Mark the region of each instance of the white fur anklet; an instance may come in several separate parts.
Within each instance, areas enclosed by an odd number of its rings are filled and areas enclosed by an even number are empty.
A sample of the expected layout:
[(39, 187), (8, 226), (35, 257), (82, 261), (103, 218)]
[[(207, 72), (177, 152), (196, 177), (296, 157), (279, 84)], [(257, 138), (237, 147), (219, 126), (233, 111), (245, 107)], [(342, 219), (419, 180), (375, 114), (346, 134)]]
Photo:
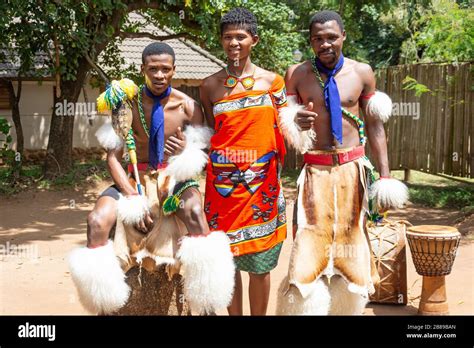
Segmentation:
[(114, 252), (112, 241), (108, 241), (107, 245), (91, 249), (86, 247), (78, 248), (72, 251), (68, 259), (72, 279), (78, 291), (80, 301), (86, 310), (92, 313), (99, 314), (110, 314), (116, 311), (125, 305), (129, 297), (130, 289), (125, 280), (125, 275)]
[(117, 214), (119, 219), (126, 225), (133, 225), (138, 223), (144, 218), (146, 213), (149, 211), (149, 207), (148, 202), (146, 197), (140, 195), (126, 196), (120, 195), (117, 206)]
[(228, 238), (224, 232), (212, 232), (206, 236), (192, 236), (184, 237), (180, 248), (176, 256), (181, 263), (184, 274), (184, 295), (190, 306), (192, 312), (199, 315), (212, 313), (219, 309), (226, 308), (232, 300), (234, 288), (234, 278), (235, 268)]

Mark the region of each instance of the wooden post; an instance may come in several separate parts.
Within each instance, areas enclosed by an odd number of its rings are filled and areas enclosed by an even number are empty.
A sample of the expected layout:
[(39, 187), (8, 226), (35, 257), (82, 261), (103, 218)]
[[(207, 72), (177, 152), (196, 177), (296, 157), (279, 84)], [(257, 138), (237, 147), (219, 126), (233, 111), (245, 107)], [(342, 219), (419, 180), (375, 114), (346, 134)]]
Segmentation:
[(410, 169), (406, 168), (404, 170), (404, 180), (405, 182), (409, 182), (410, 181), (411, 171)]

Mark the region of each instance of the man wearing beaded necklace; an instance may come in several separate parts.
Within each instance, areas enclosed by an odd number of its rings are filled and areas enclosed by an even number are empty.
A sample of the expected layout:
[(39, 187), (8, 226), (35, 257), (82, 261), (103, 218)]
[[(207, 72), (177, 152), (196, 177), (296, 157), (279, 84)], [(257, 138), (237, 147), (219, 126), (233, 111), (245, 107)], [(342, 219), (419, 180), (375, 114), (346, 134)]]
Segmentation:
[[(136, 148), (139, 170), (146, 170), (148, 166), (158, 169), (166, 166), (169, 157), (182, 153), (186, 145), (186, 140), (182, 130), (188, 125), (203, 125), (203, 113), (198, 103), (185, 94), (171, 87), (171, 81), (175, 71), (175, 55), (173, 50), (168, 44), (156, 42), (149, 45), (143, 50), (141, 71), (145, 78), (146, 84), (140, 87), (138, 98), (133, 101), (133, 118), (132, 127)], [(107, 159), (108, 167), (115, 184), (104, 191), (99, 198), (87, 221), (87, 245), (91, 248), (105, 245), (117, 218), (116, 213), (117, 202), (120, 193), (125, 196), (137, 195), (137, 189), (130, 183), (127, 175), (120, 163), (123, 153), (123, 146), (108, 152)], [(180, 191), (181, 203), (176, 212), (177, 216), (184, 222), (189, 233), (193, 235), (208, 234), (209, 230), (202, 208), (201, 197), (197, 184), (179, 183), (175, 186), (175, 191)], [(158, 108), (162, 108), (163, 117), (161, 127), (165, 141), (158, 150), (150, 146), (150, 132), (160, 132), (153, 129), (161, 126), (152, 124), (152, 114)], [(153, 224), (151, 217), (147, 214), (135, 228), (143, 233), (151, 231)], [(155, 146), (160, 147), (160, 143)]]
[[(315, 14), (310, 21), (310, 43), (315, 54), (314, 58), (289, 68), (285, 78), (290, 106), (280, 110), (281, 126), (287, 140), (304, 155), (304, 167), (298, 181), (298, 195), (294, 217), (294, 244), (288, 276), (283, 282), (279, 292), (278, 313), (283, 314), (362, 314), (370, 292), (374, 290), (373, 284), (377, 281), (377, 271), (370, 267), (371, 255), (365, 232), (364, 221), (371, 207), (372, 216), (391, 207), (400, 207), (406, 199), (406, 186), (390, 178), (386, 140), (383, 123), (390, 116), (391, 102), (387, 95), (376, 91), (374, 74), (370, 66), (344, 57), (341, 51), (346, 35), (341, 17), (334, 11), (322, 11)], [(364, 145), (368, 139), (381, 179), (372, 185), (369, 200), (369, 187), (373, 181), (372, 166), (364, 154)], [(359, 113), (359, 109), (363, 111), (364, 118)]]
[[(111, 123), (105, 123), (96, 133), (99, 143), (108, 150), (107, 163), (112, 177), (115, 183), (101, 194), (87, 220), (87, 247), (74, 250), (69, 257), (71, 275), (78, 290), (81, 302), (87, 310), (93, 313), (114, 314), (124, 308), (126, 314), (132, 312), (143, 294), (140, 289), (132, 289), (125, 280), (127, 271), (136, 266), (149, 272), (166, 272), (170, 284), (175, 282), (174, 274), (178, 273), (183, 276), (181, 284), (184, 297), (193, 314), (202, 315), (214, 313), (230, 304), (234, 286), (234, 263), (227, 236), (223, 231), (210, 231), (203, 210), (199, 185), (195, 179), (201, 173), (208, 161), (207, 149), (212, 130), (202, 126), (203, 114), (199, 105), (189, 97), (171, 87), (171, 81), (175, 71), (175, 55), (173, 49), (165, 43), (152, 43), (145, 48), (142, 54), (142, 73), (145, 78), (145, 84), (138, 88), (129, 78), (112, 82), (98, 99), (99, 110), (112, 111)], [(165, 302), (170, 300), (170, 288), (159, 278), (147, 281), (157, 288), (156, 295), (166, 297), (156, 300), (158, 311), (167, 310)], [(120, 164), (123, 153), (124, 139), (130, 156), (129, 177)], [(115, 224), (114, 241), (107, 240)]]

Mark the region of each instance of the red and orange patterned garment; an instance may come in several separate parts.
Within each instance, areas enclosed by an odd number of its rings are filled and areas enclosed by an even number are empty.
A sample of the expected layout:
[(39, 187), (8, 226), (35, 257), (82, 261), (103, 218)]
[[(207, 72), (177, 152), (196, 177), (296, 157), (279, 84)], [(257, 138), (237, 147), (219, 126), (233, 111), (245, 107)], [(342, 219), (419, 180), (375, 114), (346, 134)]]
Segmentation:
[(285, 202), (279, 179), (279, 169), (282, 164), (285, 153), (284, 141), (277, 121), (278, 109), (287, 105), (286, 91), (283, 78), (277, 75), (269, 90), (253, 90), (234, 94), (216, 102), (213, 107), (215, 123), (215, 134), (211, 139), (210, 160), (207, 167), (205, 202), (205, 211), (211, 231), (220, 230), (226, 232), (231, 242), (232, 253), (236, 256), (256, 253), (268, 250), (280, 243), (286, 238)]

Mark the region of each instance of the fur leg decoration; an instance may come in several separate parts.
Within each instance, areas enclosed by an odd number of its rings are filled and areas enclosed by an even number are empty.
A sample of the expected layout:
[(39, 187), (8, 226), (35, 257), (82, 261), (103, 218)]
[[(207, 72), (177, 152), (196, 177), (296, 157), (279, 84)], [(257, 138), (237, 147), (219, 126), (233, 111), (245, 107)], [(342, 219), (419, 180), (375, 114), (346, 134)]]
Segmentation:
[(226, 308), (230, 303), (232, 299), (234, 288), (234, 283), (235, 267), (228, 237), (222, 232), (213, 232), (206, 236), (196, 237), (184, 237), (181, 246), (176, 255), (182, 266), (184, 282), (184, 295), (190, 306), (192, 313), (200, 315), (210, 314), (219, 309)]
[(383, 123), (387, 122), (390, 117), (392, 113), (392, 101), (388, 95), (380, 91), (376, 91), (374, 95), (369, 99), (367, 106), (368, 110), (371, 115), (379, 118)]
[(395, 179), (389, 178), (384, 178), (378, 180), (371, 185), (369, 195), (370, 199), (373, 199), (379, 208), (385, 209), (396, 208), (401, 208), (407, 202), (408, 198), (408, 188), (401, 182)]
[(291, 145), (297, 150), (301, 153), (304, 153), (311, 149), (313, 145), (313, 141), (316, 141), (316, 136), (313, 130), (302, 131), (296, 123), (295, 118), (298, 111), (304, 108), (304, 105), (300, 105), (295, 102), (292, 98), (288, 98), (288, 107), (281, 108), (279, 112), (279, 119), (280, 127), (284, 136)]
[(342, 277), (338, 276), (333, 276), (329, 288), (331, 299), (331, 304), (329, 314), (332, 315), (362, 315), (368, 300), (368, 292), (362, 293), (359, 291), (354, 291)]
[(107, 150), (111, 150), (123, 147), (124, 144), (122, 138), (118, 136), (113, 128), (111, 123), (108, 121), (99, 128), (95, 134), (101, 146)]
[(117, 207), (117, 214), (119, 219), (126, 225), (133, 225), (139, 223), (145, 216), (145, 214), (149, 211), (149, 207), (147, 199), (145, 196), (137, 195), (125, 197), (126, 196), (121, 195)]
[(195, 177), (201, 172), (208, 162), (208, 155), (202, 150), (208, 148), (213, 131), (209, 127), (188, 126), (184, 132), (186, 139), (186, 146), (183, 152), (178, 155), (170, 157), (168, 161), (169, 165), (166, 169), (165, 173), (173, 177), (178, 182), (186, 181)]
[(279, 315), (327, 315), (329, 311), (331, 300), (330, 294), (327, 286), (321, 278), (306, 286), (305, 287), (305, 294), (302, 294), (296, 285), (289, 285), (287, 276), (285, 277), (282, 282), (279, 288), (278, 293), (277, 307), (276, 314)]
[(110, 314), (116, 311), (126, 304), (129, 297), (130, 289), (125, 280), (125, 275), (115, 254), (112, 241), (108, 241), (108, 243), (104, 246), (92, 249), (84, 247), (76, 249), (69, 255), (69, 263), (72, 279), (78, 291), (80, 301), (87, 311), (98, 314)]

